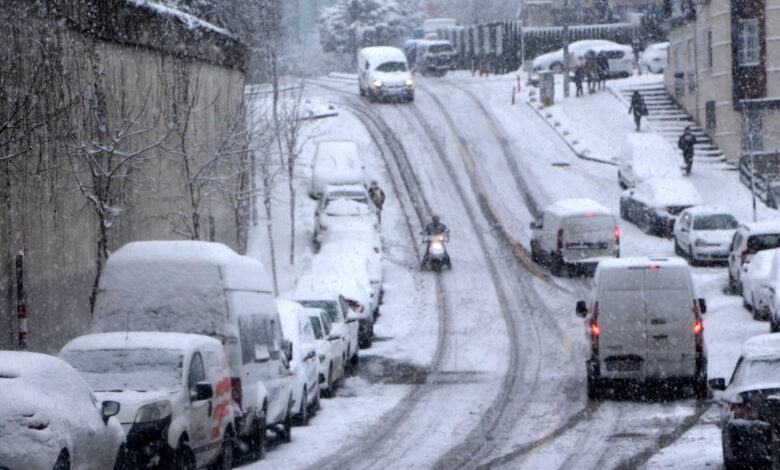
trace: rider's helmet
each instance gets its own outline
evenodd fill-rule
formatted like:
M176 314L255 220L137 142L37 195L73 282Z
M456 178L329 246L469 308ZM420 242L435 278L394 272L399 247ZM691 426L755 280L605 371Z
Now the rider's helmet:
M438 225L440 221L440 219L438 215L432 215L432 222L434 225Z

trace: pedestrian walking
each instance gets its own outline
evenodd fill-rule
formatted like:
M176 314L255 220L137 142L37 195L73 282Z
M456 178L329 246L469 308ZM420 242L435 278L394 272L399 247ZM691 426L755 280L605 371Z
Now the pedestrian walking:
M385 194L383 190L379 188L376 180L372 181L368 191L369 196L377 209L380 220L381 220L381 214L384 202L385 202Z
M604 51L600 51L597 57L598 71L599 75L598 88L600 90L604 90L609 73L609 60Z
M639 91L635 90L632 95L631 102L628 112L629 114L633 114L636 127L636 131L639 132L641 125L641 120L642 116L646 116L648 112L646 105Z
M690 126L687 126L678 141L678 146L682 151L685 164L686 175L689 175L691 170L694 153L694 147L696 143L696 136L692 132Z
M598 64L595 53L592 51L588 51L585 55L585 70L588 86L589 94L593 94L596 90L596 83L598 79Z
M574 75L574 80L576 87L576 97L579 97L583 95L583 81L585 78L585 66L583 61L579 61L576 67Z

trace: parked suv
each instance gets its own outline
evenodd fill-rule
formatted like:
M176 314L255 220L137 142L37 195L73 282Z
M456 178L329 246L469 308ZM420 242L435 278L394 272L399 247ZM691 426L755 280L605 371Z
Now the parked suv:
M626 382L679 382L692 385L697 397L704 398L707 394L707 354L703 336L702 314L706 313L706 305L703 299L696 299L689 267L681 258L657 258L637 257L602 261L597 268L594 279L595 285L589 304L585 300L577 301L576 313L585 319L586 338L591 350L586 361L587 391L589 399L599 399L605 387Z
M780 221L755 222L742 225L735 232L729 249L728 260L728 266L729 276L728 285L731 291L741 295L742 287L740 278L743 265L749 262L758 251L780 247Z
M117 418L127 434L127 449L135 468L150 468L157 462L164 468L180 468L176 462L189 462L193 468L214 465L220 469L231 468L233 459L234 425L228 364L221 343L207 336L176 333L142 332L118 332L82 336L68 342L60 352L60 357L76 369L93 389L100 400L113 400L122 404Z
M450 70L454 69L454 62L456 55L450 42L445 40L425 40L417 43L415 50L415 54L414 71L421 73L423 75L444 76Z

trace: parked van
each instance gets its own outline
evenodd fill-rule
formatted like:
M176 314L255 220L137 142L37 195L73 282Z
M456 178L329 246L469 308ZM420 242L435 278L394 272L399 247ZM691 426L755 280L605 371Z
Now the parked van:
M401 101L414 101L414 82L404 52L394 47L382 46L362 48L358 53L358 69L359 91L361 96L366 96L372 101L379 99L391 99Z
M562 275L566 271L573 274L593 274L600 259L620 257L620 232L614 215L605 207L593 200L581 198L560 200L544 209L540 219L532 223L531 247L532 259L538 263L549 264L553 275Z
M650 133L628 133L624 141L618 159L618 166L617 175L618 183L622 189L632 188L644 181L653 178L680 178L681 174L679 153L660 134Z
M360 158L357 143L350 141L333 140L318 142L316 150L311 166L311 178L309 196L316 199L322 195L328 185L365 185L366 180L364 172L364 166Z
M221 469L232 467L234 442L234 418L231 408L231 384L227 360L221 342L207 336L177 333L143 332L120 332L85 335L72 340L62 348L59 356L76 369L92 388L99 400L113 400L121 404L117 417L127 436L127 453L135 468L152 468L157 461L161 468L177 468L176 462L192 463L192 468L212 465Z
M605 387L623 382L636 382L677 381L692 385L697 397L704 398L707 393L707 353L704 341L702 315L707 311L704 299L696 299L688 264L682 258L659 258L637 257L603 261L599 264L594 277L595 284L588 304L585 300L577 301L576 314L585 318L586 339L590 349L586 365L588 398L598 399Z
M292 393L291 388L292 376L288 366L290 345L283 338L277 309L270 281L261 262L246 256L239 255L223 244L198 241L145 241L129 243L110 255L100 281L93 317L92 331L96 333L118 331L155 331L203 334L217 338L223 344L230 368L231 390L237 433L260 458L264 451L266 429L275 430L285 441L290 439Z

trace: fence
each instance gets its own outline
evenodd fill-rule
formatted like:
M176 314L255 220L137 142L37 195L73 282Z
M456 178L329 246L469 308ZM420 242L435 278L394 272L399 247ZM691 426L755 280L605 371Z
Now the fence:
M751 174L753 175L756 198L757 197L766 203L771 207L777 208L780 194L775 195L773 190L776 184L780 187L780 154L778 151L770 152L760 152L746 153L741 155L739 164L740 180L746 187L751 188ZM753 171L751 172L751 160L753 165Z

